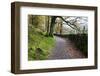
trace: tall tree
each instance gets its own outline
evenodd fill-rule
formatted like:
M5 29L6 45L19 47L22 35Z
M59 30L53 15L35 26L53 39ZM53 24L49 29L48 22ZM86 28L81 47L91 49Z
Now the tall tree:
M58 16L52 16L51 19L50 29L49 36L53 36L53 31L55 23L55 21L57 17Z
M48 36L49 35L50 27L50 16L46 16L46 35Z

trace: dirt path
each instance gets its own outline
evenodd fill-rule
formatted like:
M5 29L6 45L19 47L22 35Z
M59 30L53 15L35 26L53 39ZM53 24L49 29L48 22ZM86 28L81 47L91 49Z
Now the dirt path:
M85 58L85 56L80 52L82 51L79 51L69 39L65 39L57 36L55 36L55 40L56 40L55 46L51 51L50 55L49 55L48 59L67 59L80 58Z

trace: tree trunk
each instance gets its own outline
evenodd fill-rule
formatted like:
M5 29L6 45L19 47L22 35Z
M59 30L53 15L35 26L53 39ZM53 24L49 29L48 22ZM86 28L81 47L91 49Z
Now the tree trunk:
M46 35L49 36L50 24L50 17L48 15L47 17L46 20L47 18L46 27Z
M60 34L62 34L62 21L60 24Z
M52 16L51 19L50 29L49 36L53 36L53 30L55 23L55 21L57 17L56 16Z

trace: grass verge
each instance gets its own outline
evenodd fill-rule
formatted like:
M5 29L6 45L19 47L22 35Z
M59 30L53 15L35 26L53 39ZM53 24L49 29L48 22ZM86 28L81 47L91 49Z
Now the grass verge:
M28 31L28 58L29 62L31 60L44 60L48 58L48 53L49 55L50 51L53 47L55 43L55 41L53 37L46 37L45 34L44 34L40 31L38 30L40 29L29 28Z

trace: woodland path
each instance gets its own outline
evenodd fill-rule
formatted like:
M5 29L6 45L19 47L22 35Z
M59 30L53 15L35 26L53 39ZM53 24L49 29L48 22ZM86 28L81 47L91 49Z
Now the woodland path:
M48 59L52 60L50 59L67 59L80 58L85 58L84 54L79 50L78 50L72 42L67 38L66 39L61 37L55 36L54 37L56 41L54 48L52 49L50 54L48 58Z

